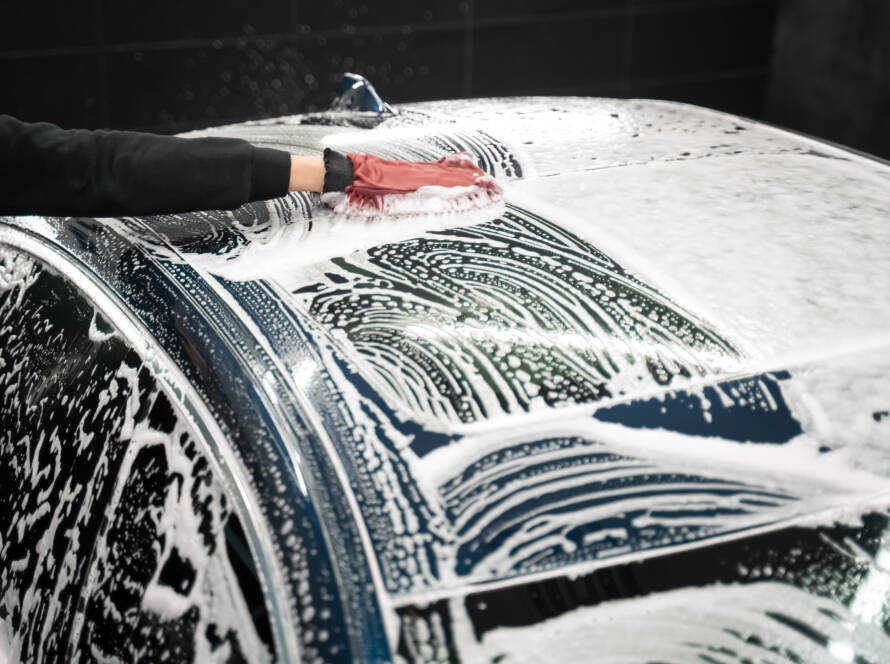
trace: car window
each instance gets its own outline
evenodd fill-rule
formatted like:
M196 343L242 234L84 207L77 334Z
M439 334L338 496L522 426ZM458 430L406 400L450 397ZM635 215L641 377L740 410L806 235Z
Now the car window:
M0 652L13 660L64 661L86 659L181 661L268 661L275 656L262 590L240 518L190 419L182 413L153 367L70 279L22 251L0 243L0 463L4 476L0 499Z

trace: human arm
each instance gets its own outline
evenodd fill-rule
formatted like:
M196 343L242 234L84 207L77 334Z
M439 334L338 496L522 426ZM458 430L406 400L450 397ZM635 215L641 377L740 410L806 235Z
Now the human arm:
M27 123L0 114L0 215L33 214L106 216L141 215L209 209L234 209L247 202L283 196L289 189L293 166L290 154L284 151L255 147L243 140L227 138L182 138L124 131L64 130L47 123ZM300 168L300 172L309 173L312 169Z
M165 214L214 209L235 209L246 202L281 197L289 191L348 192L353 198L374 199L385 194L410 192L428 184L449 187L473 185L484 175L468 157L441 159L437 162L400 162L362 154L345 155L327 148L322 156L302 156L275 149L256 147L241 139L216 137L184 138L123 131L64 130L49 123L28 124L0 114L0 215L120 216Z

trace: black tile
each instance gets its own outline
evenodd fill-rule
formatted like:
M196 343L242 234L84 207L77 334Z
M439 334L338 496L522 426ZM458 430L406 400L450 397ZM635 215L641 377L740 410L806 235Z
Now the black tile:
M297 41L258 40L241 46L177 49L114 54L108 56L109 105L112 125L119 128L150 128L167 131L327 108L336 94L341 72L351 71L368 76L385 99L393 102L454 97L459 94L463 65L462 31L401 36L396 39L382 35L329 39L322 37Z
M328 41L321 49L325 54L326 72L338 80L340 72L349 71L364 75L371 81L384 99L394 103L412 101L453 98L461 95L464 66L466 34L462 29L445 31L419 32L397 36L378 34L366 37L342 38Z
M462 21L469 11L470 3L464 0L427 0L414 2L405 0L381 2L374 2L370 0L332 0L321 2L314 0L297 0L296 18L298 23L309 26L314 30L325 30L382 26L419 25Z
M778 0L632 0L632 10L636 13L644 13L654 11L658 12L668 10L694 11L700 9L714 9L723 6L757 5L770 4L776 5Z
M114 54L108 55L108 76L110 119L114 128L147 127L170 131L188 126L208 126L230 121L291 113L301 110L318 88L315 77L319 68L310 55L288 45L265 41L236 47L176 49Z
M0 97L0 112L7 112L29 122L43 121L55 123L65 128L97 128L101 123L99 109L100 105L99 55L6 59L0 61L0 78L5 82Z
M633 41L630 72L634 78L668 76L682 74L715 71L724 69L767 66L771 53L775 6L772 2L761 2L745 4L705 7L680 11L649 12L636 14L633 18Z
M636 11L646 11L652 9L659 10L673 6L684 9L699 7L705 7L716 4L714 0L634 0L632 8ZM748 0L756 2L763 0Z
M890 155L890 62L887 34L890 29L890 4L873 0L862 0L856 3L820 3L816 6L802 0L784 2L777 20L775 47L768 100L767 117L772 122L883 156Z
M759 119L763 114L766 90L767 77L764 73L738 77L723 77L716 75L712 78L707 78L688 82L652 81L641 83L631 82L628 96L638 98L663 99L688 103Z
M156 42L186 39L209 39L286 32L293 30L291 0L267 0L263 2L253 2L249 0L152 0L140 3L106 0L103 4L103 19L105 42L111 44Z
M94 46L97 42L97 34L93 2L55 2L44 0L4 0L0 14L0 51L40 50L73 47Z
M576 21L480 28L474 31L473 58L473 95L481 95L533 93L539 90L618 80L622 77L622 53L627 25L626 17L616 16Z
M475 19L494 20L522 16L536 16L555 15L567 13L598 12L606 13L626 9L630 4L629 0L481 0L477 0L473 5L473 14Z

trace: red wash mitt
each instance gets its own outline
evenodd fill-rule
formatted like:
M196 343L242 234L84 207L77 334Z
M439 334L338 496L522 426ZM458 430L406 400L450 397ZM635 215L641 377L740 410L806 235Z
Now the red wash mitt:
M350 153L344 156L331 150L325 150L326 171L324 200L339 215L370 218L384 216L420 216L468 212L500 205L503 200L503 191L496 181L475 165L471 156L466 153L457 153L433 162L411 162L383 159L373 155Z

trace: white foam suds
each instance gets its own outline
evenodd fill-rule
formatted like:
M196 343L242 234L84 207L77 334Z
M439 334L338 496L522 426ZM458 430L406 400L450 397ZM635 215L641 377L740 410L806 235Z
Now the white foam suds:
M883 333L890 328L890 299L874 295L890 291L890 224L890 200L886 180L855 162L804 154L750 155L639 165L526 181L522 188L585 219L593 234L604 231L629 246L650 265L679 284L753 353L761 357ZM645 275L647 266L631 265Z
M16 664L20 659L21 640L16 635L7 621L0 617L0 664Z
M500 138L508 138L518 145L526 177L596 170L655 161L694 160L723 155L773 153L798 149L803 140L733 115L681 103L652 100L564 97L526 97L503 99L475 99L418 103L408 107L430 113L434 121L445 121L478 128Z
M740 662L744 661L803 662L810 664L838 664L845 661L883 662L890 651L890 636L879 626L863 620L840 602L818 597L789 585L772 581L733 586L722 585L679 590L626 600L607 602L595 607L583 607L527 628L499 628L485 634L474 650L488 661L495 659L507 663L557 661L589 661L592 651L598 663L609 664L646 661L713 661Z
M426 217L436 217L443 215L454 217L460 221L459 225L470 225L497 218L504 210L502 191L499 187L495 190L488 190L475 185L450 187L427 185L409 193L380 195L374 202L358 207L349 203L349 198L344 192L334 192L321 195L322 201L329 205L338 217L355 218L369 223L378 222L385 224L396 221L401 217L407 217L415 220L415 227L422 233L428 223L439 223L434 221L427 221Z
M731 441L715 437L686 435L661 429L643 429L596 421L587 415L571 419L547 412L525 418L521 429L494 431L486 435L468 436L453 444L439 448L423 457L420 464L428 480L439 485L456 475L474 460L494 451L546 437L561 436L578 436L602 444L609 450L658 465L673 472L693 472L717 474L721 477L790 491L796 494L803 492L819 495L829 488L844 493L870 493L890 491L890 479L839 462L840 457L818 453L819 441L804 434L782 445L769 445Z
M35 262L26 255L4 245L0 244L0 293L18 288L16 307L20 303L28 287L36 277Z
M265 278L288 284L307 266L337 257L345 257L356 251L420 236L426 232L446 230L491 220L503 211L503 203L489 198L466 198L472 205L458 212L451 211L447 204L455 193L446 188L427 187L428 192L420 192L421 202L415 199L400 202L395 214L378 213L371 208L366 214L344 214L319 206L313 209L311 218L297 218L289 224L274 223L269 232L253 236L246 246L218 255L209 253L188 255L188 261L214 274L237 281ZM250 227L240 229L248 236L252 235Z

